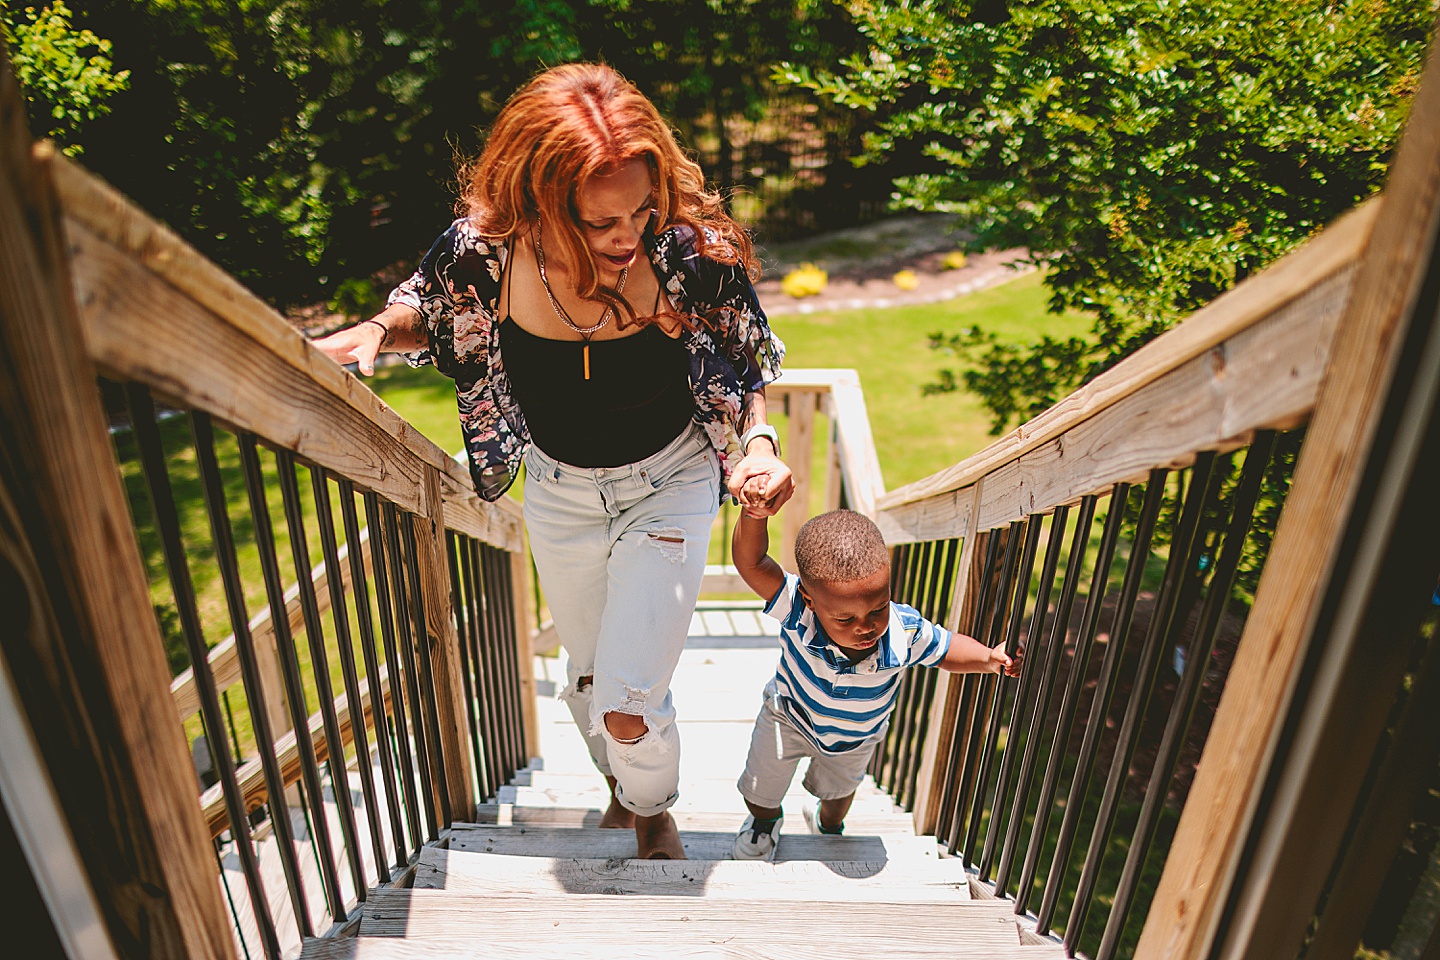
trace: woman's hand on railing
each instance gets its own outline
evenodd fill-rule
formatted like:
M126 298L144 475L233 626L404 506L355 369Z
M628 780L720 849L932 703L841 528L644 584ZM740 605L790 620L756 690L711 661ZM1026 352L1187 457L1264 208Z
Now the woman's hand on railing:
M728 489L744 511L752 517L763 518L775 515L794 492L795 483L789 467L776 456L757 448L756 452L746 455L737 465L728 480Z
M379 319L362 321L354 325L313 341L314 345L332 359L341 364L356 363L360 373L367 376L373 375L376 358L384 341L388 336L388 330Z
M382 351L411 352L426 348L427 342L420 314L413 308L397 301L372 318L313 341L315 346L339 364L356 363L361 374L368 376L373 374L376 356Z

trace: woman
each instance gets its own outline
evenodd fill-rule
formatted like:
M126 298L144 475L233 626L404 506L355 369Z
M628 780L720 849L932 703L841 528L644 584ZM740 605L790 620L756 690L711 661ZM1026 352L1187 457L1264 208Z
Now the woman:
M790 497L794 484L766 415L763 387L778 376L784 346L771 332L751 286L756 262L748 237L727 215L652 104L610 67L574 63L543 72L514 95L495 120L480 158L466 172L460 219L434 244L417 273L393 292L385 312L316 343L324 352L369 374L380 349L410 353L412 363L433 362L456 381L460 418L476 488L486 500L500 497L526 465L524 516L532 553L568 663L565 698L612 793L601 826L635 828L640 858L683 859L684 852L669 808L678 797L679 744L669 683L685 641L704 570L713 518L726 492L756 516L770 516Z

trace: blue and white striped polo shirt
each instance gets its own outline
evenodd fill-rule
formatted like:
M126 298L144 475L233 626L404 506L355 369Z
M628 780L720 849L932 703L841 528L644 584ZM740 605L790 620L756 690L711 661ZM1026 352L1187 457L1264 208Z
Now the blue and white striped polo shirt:
M944 658L951 643L951 632L923 618L915 608L891 602L889 625L873 654L855 665L825 634L799 593L799 578L787 572L783 585L764 611L780 621L781 660L770 685L794 725L826 753L842 753L856 748L879 732L894 707L902 670L914 665L937 666Z

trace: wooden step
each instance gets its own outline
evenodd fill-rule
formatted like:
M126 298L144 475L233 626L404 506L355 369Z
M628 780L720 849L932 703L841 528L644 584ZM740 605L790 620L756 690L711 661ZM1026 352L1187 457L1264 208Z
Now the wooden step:
M599 787L604 790L604 781L599 772L593 769L577 772L551 770L544 767L541 760L536 766L519 771L511 781L511 785L546 789L553 788L573 792ZM739 773L732 776L690 777L683 780L685 785L693 785L698 788L726 787L735 792ZM881 798L891 800L890 795L876 785L872 778L867 775L856 788L857 800L867 798ZM808 796L801 785L801 776L797 775L791 786L791 794Z
M476 824L513 824L576 827L597 827L602 811L595 805L560 806L536 805L523 806L504 803L477 804ZM852 811L846 820L847 833L860 836L914 835L913 818L909 813L873 813ZM738 832L745 813L738 811L698 811L672 808L672 813L681 831L724 832ZM802 810L786 800L783 833L809 833Z
M708 944L732 942L761 948L776 945L810 949L817 956L839 941L871 945L872 955L889 956L889 947L940 939L952 944L1016 945L1021 941L1012 905L1008 901L902 902L867 903L862 911L828 898L815 902L566 894L551 898L474 895L444 891L385 888L374 891L363 908L359 935L402 937L413 940L441 937L482 936L487 939L556 938L578 944L597 939L645 944Z
M968 877L959 859L927 860L902 865L897 863L792 861L776 863L733 861L669 861L570 859L482 854L426 848L421 852L413 883L415 889L442 889L451 893L521 895L562 895L568 893L600 895L642 895L764 900L770 899L856 901L891 900L952 902L971 898Z
M582 859L634 858L637 852L634 833L630 830L520 825L453 825L449 849L467 852ZM777 848L777 861L804 860L887 862L894 859L911 860L938 857L938 848L933 837L847 835L839 837L783 832ZM693 860L730 860L735 831L680 831L680 837L688 857Z
M486 934L410 940L387 937L361 937L306 941L300 960L537 960L781 960L876 960L877 956L889 960L1067 960L1061 945L1023 946L1018 944L968 943L935 938L935 942L921 942L917 937L880 945L870 941L854 944L841 940L823 939L817 943L753 943L749 941L645 943L623 937L612 940L586 935L580 937L537 934L516 940L499 938Z

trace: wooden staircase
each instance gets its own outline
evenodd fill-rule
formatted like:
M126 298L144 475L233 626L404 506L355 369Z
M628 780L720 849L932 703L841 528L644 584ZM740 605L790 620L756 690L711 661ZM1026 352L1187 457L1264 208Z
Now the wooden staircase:
M807 796L796 781L784 804L786 815L775 863L731 861L731 844L745 813L735 787L764 683L773 671L778 651L770 637L714 636L715 617L697 618L695 632L673 680L683 745L681 798L673 809L689 861L636 861L633 832L597 828L608 796L563 705L549 696L563 680L557 661L538 659L539 713L543 756L479 810L478 823L453 825L446 847L423 850L410 887L371 890L356 937L308 941L301 956L307 960L403 960L454 957L599 958L754 960L825 957L900 960L1060 960L1061 946L1023 934L1008 902L975 898L961 861L943 856L933 838L915 836L912 819L866 778L848 818L844 838L810 834L802 812Z

